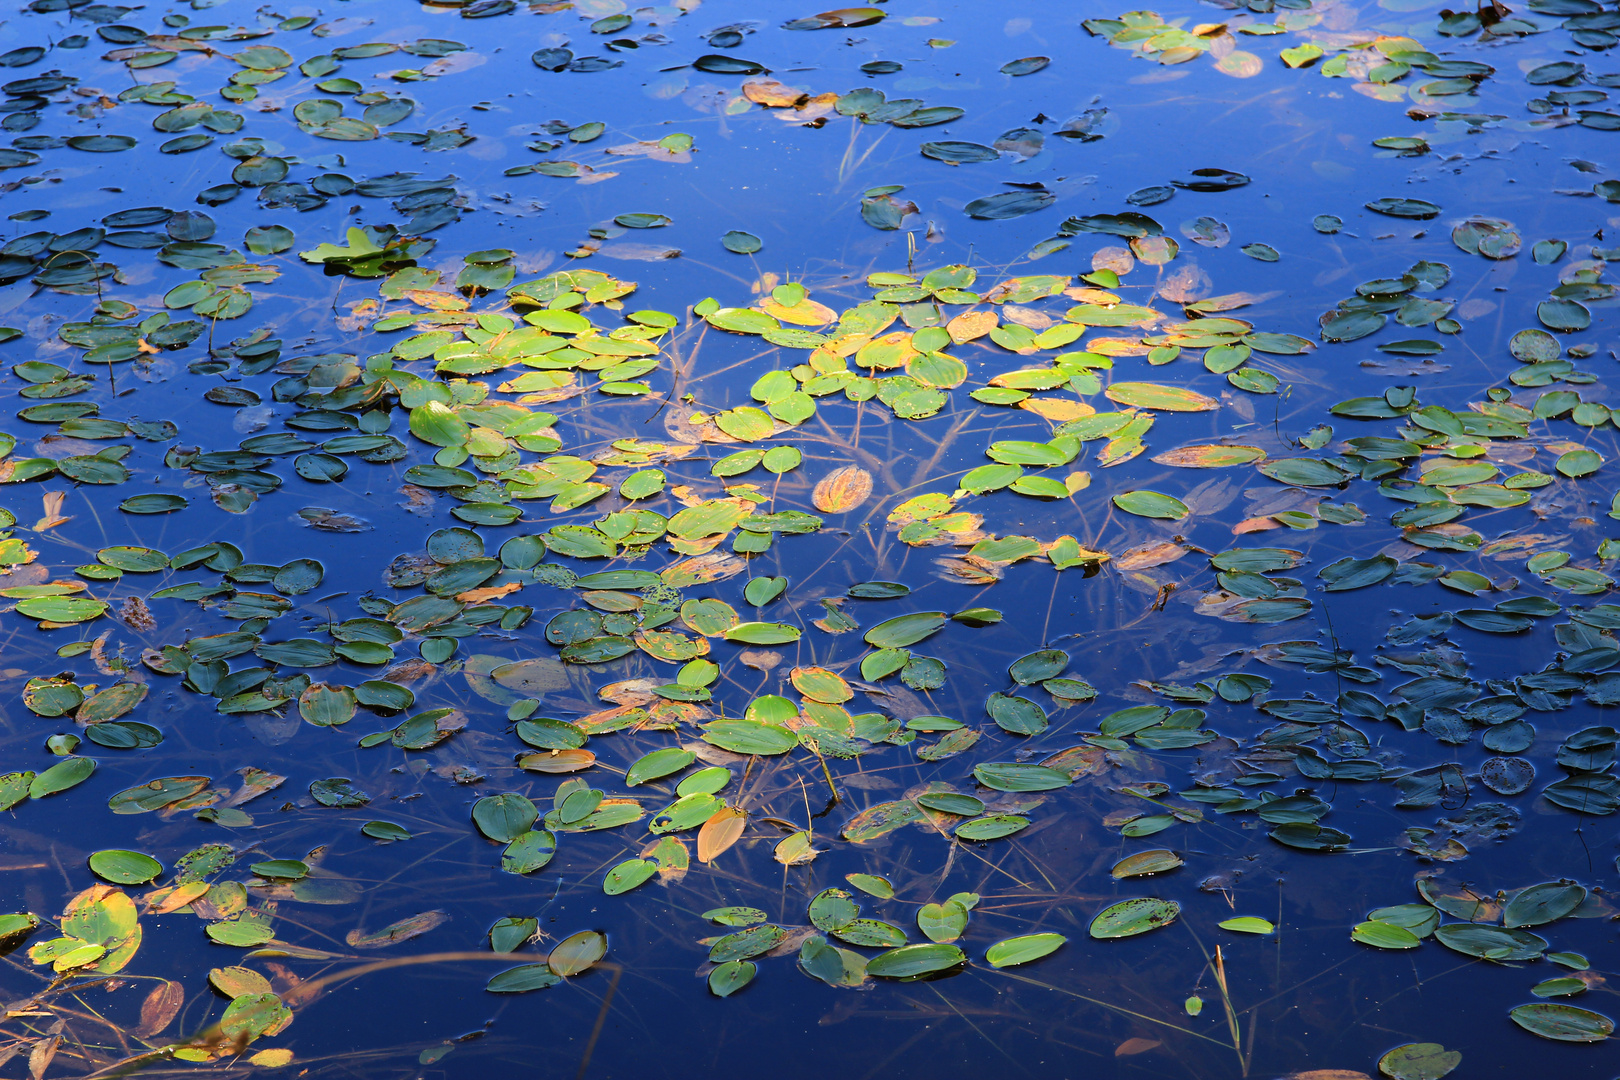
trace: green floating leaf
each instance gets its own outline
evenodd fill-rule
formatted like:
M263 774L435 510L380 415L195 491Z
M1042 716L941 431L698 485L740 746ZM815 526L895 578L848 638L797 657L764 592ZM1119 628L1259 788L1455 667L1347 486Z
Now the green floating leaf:
M28 787L28 797L37 799L67 790L85 781L96 769L96 763L92 758L70 757L34 776Z
M184 509L188 504L188 500L181 496L168 493L148 493L127 498L119 504L119 509L127 513L136 514L157 514L173 512Z
M563 981L562 977L553 972L546 963L535 963L508 969L497 974L489 980L485 987L486 991L494 993L520 993L549 988Z
M1455 1069L1462 1059L1462 1054L1457 1051L1447 1051L1440 1044L1428 1043L1404 1044L1389 1051L1380 1058L1378 1065L1380 1072L1394 1080L1439 1080Z
M1190 509L1178 499L1162 493L1143 490L1122 493L1111 498L1114 505L1127 513L1143 517L1178 521L1190 515Z
M153 881L165 871L163 865L151 856L134 851L110 849L93 853L88 859L91 870L104 879L121 885L141 885Z
M1185 860L1175 852L1165 849L1154 849L1133 854L1118 861L1111 869L1111 876L1120 879L1167 872L1183 865Z
M533 802L523 795L509 792L480 799L473 805L472 820L481 833L491 840L502 843L509 843L530 830L539 817L539 810Z
M1405 949L1420 947L1421 939L1408 928L1379 920L1369 920L1356 925L1351 932L1352 940L1374 947L1384 949Z
M966 955L958 946L944 943L931 943L900 946L879 954L867 961L867 974L877 977L904 979L944 971L965 963Z
M667 747L647 753L633 763L627 771L625 780L626 786L634 786L668 776L685 768L695 760L695 753L675 747Z
M987 950L986 961L996 968L1010 967L1034 961L1050 954L1066 943L1067 938L1061 934L1048 932L1013 937L997 942Z
M649 880L659 869L659 863L640 858L623 861L608 871L602 888L606 895L618 895L633 889Z
M1600 1012L1547 1002L1535 1002L1526 1006L1521 1006L1508 1012L1514 1023L1530 1033L1560 1043L1601 1043L1615 1033L1615 1022Z
M880 876L861 873L851 873L846 875L845 880L854 887L870 895L883 899L892 899L895 895L893 885L885 878Z
M725 998L743 988L753 980L757 972L757 965L748 960L733 960L718 965L711 970L708 979L709 989L718 997Z

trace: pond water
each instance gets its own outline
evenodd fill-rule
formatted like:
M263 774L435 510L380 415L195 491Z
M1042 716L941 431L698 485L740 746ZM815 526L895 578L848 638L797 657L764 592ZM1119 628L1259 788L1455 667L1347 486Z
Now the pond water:
M1534 0L1455 13L1425 1L1014 5L900 1L827 12L713 0L637 8L621 0L344 0L326 7L31 0L1 25L0 350L11 413L0 429L0 808L0 1075L705 1076L757 1069L792 1076L1271 1077L1614 1077L1616 729L1620 659L1613 332L1620 12L1595 0Z

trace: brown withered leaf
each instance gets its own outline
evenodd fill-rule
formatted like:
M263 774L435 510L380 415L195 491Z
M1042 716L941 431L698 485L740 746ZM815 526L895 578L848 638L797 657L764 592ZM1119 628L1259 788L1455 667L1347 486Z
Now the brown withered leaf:
M402 484L399 491L403 499L398 505L408 512L423 515L429 514L433 511L434 503L434 497L429 490L410 484Z
M950 320L945 326L954 343L961 344L984 336L999 324L996 314L990 311L964 312Z
M1134 546L1119 554L1115 561L1117 569L1126 571L1150 568L1166 564L1182 558L1188 551L1187 547L1175 542L1166 540L1148 542Z
M619 706L628 707L642 706L657 700L657 696L652 689L661 684L660 680L645 678L608 684L597 690L597 696L602 700Z
M91 653L92 660L100 674L108 676L119 674L127 670L128 665L116 653L109 655L106 650L107 643L112 631L108 630L99 635L92 644Z
M984 586L993 584L1002 579L1004 571L1002 566L972 555L965 555L960 557L944 557L936 560L936 564L939 568L938 575L945 580L957 583L964 583Z
M833 113L840 94L830 92L826 92L808 98L796 105L792 112L778 112L773 114L777 120L809 127L818 127L826 122L822 119Z
M517 591L523 587L520 583L508 583L503 585L479 588L456 594L455 599L460 602L470 604L479 604L498 599Z
M381 306L376 299L367 298L346 304L347 314L338 316L336 323L339 329L345 333L354 334L362 331L377 319ZM153 355L159 354L161 349L148 345L143 338L140 343L143 353L148 352Z
M448 921L449 916L442 911L432 910L398 921L376 932L365 933L357 929L349 931L345 936L345 942L352 948L377 948L405 941L425 934Z
M1114 1053L1116 1057L1130 1056L1150 1051L1162 1045L1162 1041L1138 1037L1134 1037L1126 1040L1117 1046Z
M1206 298L1187 305L1190 312L1201 314L1209 314L1240 309L1281 295L1280 290L1266 293L1239 292Z
M1139 340L1119 338L1094 338L1087 342L1085 347L1087 351L1110 357L1147 355L1153 348Z
M1176 303L1187 303L1198 299L1209 292L1213 284L1209 275L1194 263L1189 262L1179 266L1177 270L1161 279L1156 290L1159 296Z
M1101 774L1107 768L1106 753L1101 747L1086 746L1070 748L1039 762L1042 766L1062 771L1068 774L1072 780Z
M592 713L573 722L588 735L594 735L619 730L622 725L619 719L630 714L637 714L631 717L631 726L645 717L645 712L636 706L620 706Z
M745 666L758 670L768 672L783 663L784 657L782 653L768 650L743 650L739 655L739 659Z
M769 108L786 108L793 107L808 99L808 93L797 88L789 87L776 80L760 79L743 83L741 89L744 97L748 100Z
M131 596L126 598L120 608L118 616L121 621L132 630L143 632L155 629L157 623L143 599L137 596Z
M410 658L390 666L382 675L385 680L405 685L435 675L438 667L421 658Z
M34 531L41 532L55 527L72 519L59 513L65 500L67 492L63 491L52 491L44 494L42 501L43 516L33 527Z
M285 781L287 777L249 766L237 770L242 779L241 786L221 804L226 807L235 807L243 805L277 788Z
M306 507L298 512L297 519L300 523L321 531L347 533L357 533L371 530L373 525L355 516L338 512L329 508L317 507Z
M654 244L630 242L604 244L599 250L603 257L630 261L653 262L676 258L682 254L680 249Z
M32 1047L29 1057L29 1069L31 1080L41 1080L54 1058L62 1038L59 1033L66 1021L60 1019L52 1026L55 1032Z
M179 982L166 980L159 983L145 998L141 1007L139 1024L135 1033L142 1038L149 1038L165 1029L178 1014L185 1001L184 989Z
M873 489L873 477L869 472L857 466L846 466L835 470L817 483L812 493L812 502L816 509L824 513L845 513L858 507L870 497Z
M1033 331L1040 332L1052 326L1055 320L1049 315L1036 309L1013 304L1005 304L1002 309L1002 318L1007 322L1023 326Z
M725 552L714 552L684 560L665 569L661 575L665 584L677 589L706 584L730 578L744 572L748 564L738 556Z

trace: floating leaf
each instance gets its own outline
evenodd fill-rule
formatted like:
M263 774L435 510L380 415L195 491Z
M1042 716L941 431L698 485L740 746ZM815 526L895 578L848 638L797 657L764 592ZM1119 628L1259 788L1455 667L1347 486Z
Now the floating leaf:
M1547 1039L1565 1042L1591 1043L1608 1040L1614 1030L1614 1022L1608 1017L1592 1011L1568 1005L1552 1003L1533 1003L1516 1007L1510 1011L1510 1016L1521 1028Z
M1112 502L1121 510L1137 516L1178 521L1188 516L1191 510L1183 503L1174 497L1157 492L1143 490L1126 492L1113 497Z
M992 945L986 952L986 961L996 968L1010 967L1034 961L1052 953L1066 943L1067 938L1060 934L1048 932L1026 935L1005 939Z
M1184 388L1144 382L1118 382L1110 385L1104 392L1107 397L1122 404L1149 409L1178 412L1193 412L1213 410L1219 408L1219 402L1206 396Z
M1135 936L1167 925L1175 920L1180 910L1178 903L1154 898L1137 898L1119 902L1106 908L1093 918L1089 930L1091 937L1099 939L1111 939Z
M163 865L145 853L123 850L104 850L93 853L89 858L89 864L92 871L105 880L124 885L142 885L153 881L165 871Z
M949 970L965 962L967 957L958 946L942 943L899 946L879 954L867 961L866 971L870 976L902 979Z
M1456 1068L1463 1056L1459 1051L1446 1051L1440 1044L1428 1043L1414 1043L1397 1047L1384 1054L1378 1062L1379 1071L1392 1080L1439 1080Z

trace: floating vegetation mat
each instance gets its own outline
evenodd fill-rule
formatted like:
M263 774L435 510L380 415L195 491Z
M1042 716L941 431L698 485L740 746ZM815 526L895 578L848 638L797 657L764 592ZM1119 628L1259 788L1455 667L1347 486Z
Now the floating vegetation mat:
M1614 368L1615 136L1620 13L1593 0L1533 0L1454 11L1421 1L1226 0L1157 12L889 4L796 15L723 0L634 8L619 0L345 0L330 10L203 0L157 7L33 0L0 27L0 206L9 216L0 258L0 887L4 1075L590 1076L803 1073L1436 1080L1448 1074L1609 1078L1620 774L1617 428L1603 385Z

